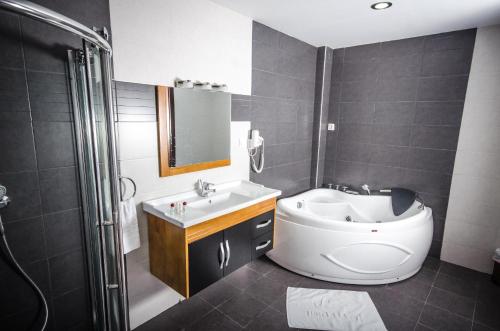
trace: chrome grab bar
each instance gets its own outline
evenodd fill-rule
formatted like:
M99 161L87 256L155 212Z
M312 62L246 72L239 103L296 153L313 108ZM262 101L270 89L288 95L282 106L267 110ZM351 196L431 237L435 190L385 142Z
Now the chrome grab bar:
M21 0L0 0L0 7L6 10L32 18L57 27L77 35L89 42L94 44L106 51L110 53L112 52L112 48L108 42L101 36L97 32L90 29L84 25L74 20L49 9L29 1Z
M225 241L227 252L227 257L225 266L227 267L230 259L231 254L230 253L230 249L229 245L228 240Z
M219 268L222 269L223 269L225 260L225 254L224 247L222 242L220 242L220 254L222 255L220 260L221 260Z
M267 242L263 244L256 247L256 249L257 251L265 248L271 243L271 240L268 240Z
M257 229L266 227L271 224L272 220L273 219L270 219L264 223L261 223L256 226Z

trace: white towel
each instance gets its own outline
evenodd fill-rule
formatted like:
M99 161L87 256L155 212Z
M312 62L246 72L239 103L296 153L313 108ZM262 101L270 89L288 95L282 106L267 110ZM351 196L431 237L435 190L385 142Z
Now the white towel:
M120 204L120 213L122 229L123 241L123 246L124 254L128 253L131 251L140 247L140 240L138 223L136 207L134 199L131 198L126 201L122 201Z
M367 292L363 292L336 290L309 289L288 287L287 292L287 303L286 301L288 325L294 328L343 331L387 331L383 322Z

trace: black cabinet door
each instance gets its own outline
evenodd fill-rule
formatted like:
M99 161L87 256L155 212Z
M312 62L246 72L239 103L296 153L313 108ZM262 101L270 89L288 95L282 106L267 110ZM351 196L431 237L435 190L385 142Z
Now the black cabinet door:
M234 226L225 230L224 233L224 247L226 251L226 259L224 271L224 275L227 275L251 261L251 224L247 221Z
M222 244L223 246L223 233L222 231L197 241L189 245L189 295L191 296L220 279L223 275L224 262L225 258L223 255Z

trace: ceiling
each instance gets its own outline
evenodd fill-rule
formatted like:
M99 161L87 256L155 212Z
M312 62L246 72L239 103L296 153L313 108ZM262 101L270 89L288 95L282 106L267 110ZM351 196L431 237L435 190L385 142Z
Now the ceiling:
M392 40L495 24L500 23L500 0L392 0L393 6L386 10L371 10L370 5L378 1L375 0L222 0L211 0L214 2L233 10L280 31L316 46L327 46L335 48Z

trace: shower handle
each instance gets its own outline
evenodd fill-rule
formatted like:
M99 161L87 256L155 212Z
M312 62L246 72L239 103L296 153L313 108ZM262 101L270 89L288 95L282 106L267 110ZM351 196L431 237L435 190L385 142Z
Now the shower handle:
M10 202L10 198L6 195L7 191L7 189L5 186L1 185L0 186L0 209L7 207Z

